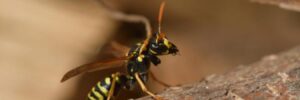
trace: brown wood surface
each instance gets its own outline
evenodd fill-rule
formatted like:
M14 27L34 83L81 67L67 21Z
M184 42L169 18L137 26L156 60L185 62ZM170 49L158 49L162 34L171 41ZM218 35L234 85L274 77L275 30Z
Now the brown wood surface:
M242 65L226 73L219 75L211 75L207 77L203 80L199 82L193 84L180 86L181 87L172 87L167 89L163 92L158 94L166 100L299 100L300 98L300 47L295 48L275 55L271 55L264 57L259 61L249 65ZM151 97L144 97L137 100L151 100Z
M300 0L252 0L250 1L257 2L265 4L269 4L276 5L282 8L296 11L300 11Z

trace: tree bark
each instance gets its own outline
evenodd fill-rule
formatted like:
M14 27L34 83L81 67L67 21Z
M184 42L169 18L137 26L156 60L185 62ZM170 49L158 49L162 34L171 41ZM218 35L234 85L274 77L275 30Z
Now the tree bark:
M295 48L279 54L266 56L262 60L252 64L239 66L233 69L228 72L221 75L211 75L207 77L201 81L193 84L185 85L177 87L171 87L167 89L164 92L157 94L165 100L228 100L300 100L300 46ZM152 98L148 96L144 97L137 100L152 100Z

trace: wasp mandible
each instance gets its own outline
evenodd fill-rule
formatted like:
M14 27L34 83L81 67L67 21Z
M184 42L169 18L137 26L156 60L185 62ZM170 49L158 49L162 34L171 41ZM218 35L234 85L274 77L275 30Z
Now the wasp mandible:
M127 53L126 56L114 58L115 59L97 61L90 63L82 65L78 67L67 72L62 78L61 83L77 75L97 69L97 70L101 70L114 67L110 66L117 63L126 63L127 73L116 72L105 78L94 86L89 93L87 97L88 100L109 100L116 96L120 89L126 89L130 90L137 85L139 85L143 92L147 93L149 95L158 100L162 98L157 96L153 93L149 91L145 85L145 82L147 82L149 73L152 74L149 68L151 63L156 66L162 62L158 57L158 56L171 54L176 55L179 51L177 47L171 42L166 37L165 33L161 32L161 25L165 2L162 2L160 6L158 18L158 32L150 34L148 30L147 36L145 40L131 47Z

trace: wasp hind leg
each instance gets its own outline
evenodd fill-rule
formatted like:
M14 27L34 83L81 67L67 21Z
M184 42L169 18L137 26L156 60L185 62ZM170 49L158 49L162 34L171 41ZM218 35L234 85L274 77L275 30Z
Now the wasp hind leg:
M148 90L145 85L142 81L138 73L135 73L134 75L143 92L147 93L149 95L155 99L158 100L164 100L162 98L156 95Z
M112 76L111 87L108 93L107 99L105 100L111 100L112 97L113 99L114 93L116 91L114 91L116 87L116 85L117 77L118 79L121 74L118 72L114 74L112 74Z

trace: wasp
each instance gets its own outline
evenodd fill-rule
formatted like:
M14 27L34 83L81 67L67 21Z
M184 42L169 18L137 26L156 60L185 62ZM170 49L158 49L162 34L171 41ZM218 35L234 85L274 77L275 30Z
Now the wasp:
M137 85L139 85L143 92L144 92L156 99L160 100L161 98L149 91L145 85L145 82L147 82L149 74L153 74L149 70L151 63L156 66L162 62L158 57L158 56L171 54L176 55L179 51L177 47L173 43L169 41L165 34L161 32L161 24L162 18L165 2L162 2L160 6L158 18L158 32L151 34L148 30L147 36L145 40L131 47L125 56L111 59L107 60L95 61L91 63L85 64L78 67L67 72L62 78L61 83L73 77L82 73L88 72L96 69L101 70L114 67L109 66L115 63L126 63L127 73L123 73L119 72L114 73L100 81L94 86L88 94L87 99L90 100L110 100L117 95L120 89L126 89L131 90Z

